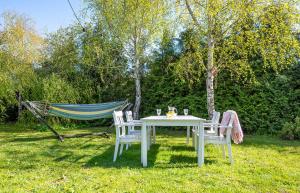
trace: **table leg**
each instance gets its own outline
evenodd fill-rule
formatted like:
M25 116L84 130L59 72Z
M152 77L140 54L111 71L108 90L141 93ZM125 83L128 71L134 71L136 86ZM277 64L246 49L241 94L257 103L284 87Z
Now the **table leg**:
M187 129L187 133L186 144L188 145L189 144L190 134L190 126L188 126Z
M141 147L142 163L143 167L147 167L147 131L146 126L147 128L146 124L143 123L142 127L141 138Z
M153 127L153 144L157 143L156 142L156 129L154 125Z
M200 123L200 127L198 127L198 133L199 133L197 141L198 141L197 148L198 164L199 167L201 167L204 162L204 130L203 123Z

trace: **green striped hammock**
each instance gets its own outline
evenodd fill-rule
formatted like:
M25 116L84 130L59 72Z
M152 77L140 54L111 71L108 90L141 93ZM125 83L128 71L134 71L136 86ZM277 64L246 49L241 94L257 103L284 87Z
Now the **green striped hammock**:
M116 102L101 103L95 104L67 104L53 103L49 104L48 109L48 115L57 116L71 119L82 120L91 120L103 118L107 118L112 117L112 114L114 110L121 110L125 108L129 102L125 101L118 101Z
M48 103L40 101L29 101L23 102L23 105L34 114L43 117L49 115L53 116L57 116L71 119L82 120L93 120L103 118L108 118L112 117L113 111L118 110L122 110L129 104L127 100L125 101L120 101L103 103L91 104L74 104L52 103Z
M26 107L39 121L47 126L49 130L53 132L55 136L57 136L60 141L64 141L64 136L62 136L50 126L47 122L43 117L49 115L62 117L71 119L82 120L93 120L103 118L108 118L112 117L113 111L118 110L122 110L129 105L128 100L124 101L120 101L103 103L93 104L72 104L48 103L40 101L28 101L22 102L22 105Z

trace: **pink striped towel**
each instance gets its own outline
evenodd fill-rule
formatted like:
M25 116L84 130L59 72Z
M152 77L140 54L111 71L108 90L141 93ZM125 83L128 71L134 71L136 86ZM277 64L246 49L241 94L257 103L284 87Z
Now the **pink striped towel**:
M231 116L233 113L233 122L232 126L233 126L231 134L233 140L235 144L238 144L242 142L243 140L243 133L239 120L238 116L236 112L231 110L229 110L223 113L223 117L221 123L220 134L224 135L226 132L226 126L228 126L230 121Z

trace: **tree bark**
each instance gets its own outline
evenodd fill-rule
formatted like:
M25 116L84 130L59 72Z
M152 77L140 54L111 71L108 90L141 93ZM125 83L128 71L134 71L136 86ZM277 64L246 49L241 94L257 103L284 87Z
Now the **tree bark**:
M214 49L215 41L213 35L213 21L212 17L209 12L207 15L208 21L208 40L207 45L208 49L207 62L207 77L206 81L207 99L207 104L208 114L211 119L212 117L214 109L215 111L214 98L214 76L213 72L214 66ZM185 0L185 2L187 9L199 31L203 31L193 12L189 3L188 0ZM207 6L209 4L208 0L207 2Z
M141 102L141 85L140 66L139 59L136 59L135 62L134 70L135 84L135 104L133 110L133 118L135 119L139 119L139 113Z
M212 117L213 111L215 110L214 97L214 76L213 72L214 62L214 46L215 42L212 32L212 20L210 16L208 16L208 43L207 41L208 46L207 65L207 77L206 81L207 97L207 102L208 114L211 119Z
M140 51L138 47L139 39L138 33L136 27L135 29L133 39L134 53L133 57L134 69L135 89L135 102L133 110L133 118L135 119L139 119L139 113L141 102L141 78L140 59Z
M21 115L22 109L22 98L21 93L22 92L18 91L17 90L16 95L18 102L18 109L17 120L19 120Z

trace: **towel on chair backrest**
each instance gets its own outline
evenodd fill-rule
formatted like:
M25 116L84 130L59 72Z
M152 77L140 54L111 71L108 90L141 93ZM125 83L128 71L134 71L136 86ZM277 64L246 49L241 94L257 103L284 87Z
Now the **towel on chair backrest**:
M232 110L229 110L225 112L224 111L221 123L220 134L224 135L226 132L226 126L228 126L230 121L231 116L232 112L234 114L233 121L233 126L231 134L232 140L237 144L241 143L243 140L243 133L239 120L238 116L236 112Z

